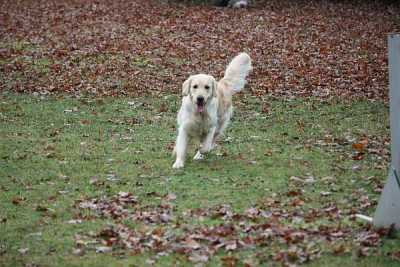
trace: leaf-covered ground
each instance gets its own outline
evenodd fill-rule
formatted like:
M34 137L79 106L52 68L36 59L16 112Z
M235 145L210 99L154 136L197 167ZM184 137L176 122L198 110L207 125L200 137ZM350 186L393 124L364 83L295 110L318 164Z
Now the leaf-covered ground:
M204 5L187 5L173 1L72 0L54 1L0 1L0 91L0 158L0 266L107 266L182 265L241 266L310 264L320 266L396 266L400 257L398 234L389 229L377 230L355 220L355 213L372 215L387 175L389 157L388 101L387 34L400 29L400 5L394 1L258 1L249 9L235 10ZM235 98L237 112L226 137L204 162L189 162L183 171L171 170L171 150L175 136L175 117L179 102L180 83L191 73L206 72L221 77L228 61L240 51L247 51L253 59L254 68L244 93ZM34 93L20 96L14 92Z
M167 92L178 92L182 81L191 73L206 72L221 77L227 62L238 52L247 51L254 60L254 70L250 78L250 88L253 95L306 96L329 97L335 95L348 97L387 98L387 34L399 30L400 8L397 1L292 1L286 0L256 1L252 8L244 10L235 10L204 5L186 5L171 1L140 0L34 1L0 1L0 88L21 92L67 92L77 94L87 92L104 95L127 94L134 95Z
M80 98L31 96L2 93L0 100L0 266L190 266L195 264L211 266L273 266L307 264L318 266L394 266L400 262L399 235L388 229L374 229L354 218L357 213L372 215L387 176L389 155L388 107L380 101L320 101L313 99L279 100L270 99L264 103L257 97L243 95L235 100L236 112L231 126L216 150L201 162L188 161L184 170L172 170L171 148L175 137L175 115L180 102L177 96L133 98ZM195 149L191 146L189 154L194 155Z

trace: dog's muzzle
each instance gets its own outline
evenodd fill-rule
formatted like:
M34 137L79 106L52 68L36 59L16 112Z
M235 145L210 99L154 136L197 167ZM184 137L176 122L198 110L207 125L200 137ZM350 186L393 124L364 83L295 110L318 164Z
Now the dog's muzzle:
M197 112L201 113L204 112L205 106L205 104L204 97L200 96L196 99Z

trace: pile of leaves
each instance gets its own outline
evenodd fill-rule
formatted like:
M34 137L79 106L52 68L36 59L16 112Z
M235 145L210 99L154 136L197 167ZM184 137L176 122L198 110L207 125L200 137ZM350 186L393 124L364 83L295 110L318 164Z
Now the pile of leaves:
M204 72L221 77L228 61L239 52L247 51L254 60L254 69L250 77L249 90L253 95L298 96L313 96L323 98L334 96L355 97L387 100L388 75L387 62L387 35L399 29L400 8L397 2L391 4L381 1L256 1L252 8L240 10L215 7L211 5L187 5L180 1L132 0L40 1L6 1L0 4L0 89L19 92L87 94L106 95L158 95L166 92L179 93L181 84L190 74Z
M76 217L79 221L101 219L105 219L110 223L98 232L75 234L76 247L75 253L80 255L91 250L100 253L114 253L118 255L124 253L133 255L148 252L155 256L149 261L155 261L159 257L171 254L183 255L190 261L198 263L205 262L218 253L223 252L222 260L226 266L233 266L240 261L235 252L246 251L253 255L245 263L248 267L260 262L275 261L286 265L306 263L319 257L324 253L335 255L352 253L359 257L378 253L376 248L381 244L381 239L391 235L391 229L375 229L355 222L355 213L366 210L370 205L365 204L370 200L355 202L353 198L360 198L362 193L355 191L341 207L336 203L328 201L319 209L305 207L307 202L312 201L300 190L291 189L284 194L263 199L255 206L241 212L235 212L228 204L209 208L192 209L177 212L173 202L178 196L171 193L164 196L158 196L161 204L148 206L142 205L134 195L125 191L109 197L81 199L75 202ZM327 197L322 193L320 198Z

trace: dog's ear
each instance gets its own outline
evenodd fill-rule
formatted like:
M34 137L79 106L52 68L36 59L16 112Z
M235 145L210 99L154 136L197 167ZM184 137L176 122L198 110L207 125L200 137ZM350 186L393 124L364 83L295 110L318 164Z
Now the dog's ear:
M215 79L213 77L212 88L212 97L217 97L217 83Z
M191 76L183 83L182 88L182 95L185 96L189 95L191 83L192 78Z

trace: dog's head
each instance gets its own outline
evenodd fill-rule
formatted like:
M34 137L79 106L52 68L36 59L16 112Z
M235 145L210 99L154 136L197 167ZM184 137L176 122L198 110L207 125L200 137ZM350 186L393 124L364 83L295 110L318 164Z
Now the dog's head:
M214 97L216 97L217 84L215 78L209 75L202 74L198 74L189 77L183 84L182 89L182 94L185 96L189 95L191 100L196 106L196 111L200 113L204 112L206 106L209 101Z

